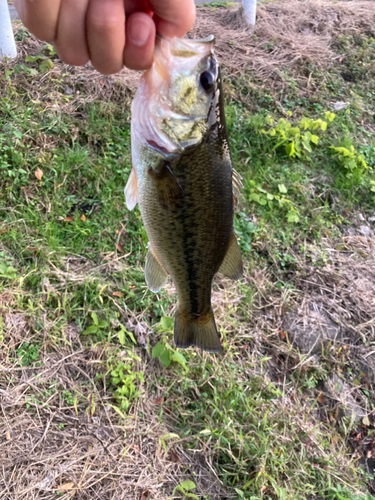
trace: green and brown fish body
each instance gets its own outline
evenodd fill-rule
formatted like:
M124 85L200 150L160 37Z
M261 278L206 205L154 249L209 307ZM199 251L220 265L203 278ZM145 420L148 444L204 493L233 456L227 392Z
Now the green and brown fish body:
M175 319L174 332L176 346L183 348L193 345L210 352L220 352L221 346L211 306L211 290L213 277L218 272L237 280L242 274L241 256L233 230L233 174L225 127L219 69L212 49L213 39L199 40L158 39L153 68L144 75L132 106L132 145L133 169L125 191L128 208L132 209L138 201L149 242L149 250L146 258L145 275L147 284L152 291L159 291L170 274L175 285L178 297L178 306Z

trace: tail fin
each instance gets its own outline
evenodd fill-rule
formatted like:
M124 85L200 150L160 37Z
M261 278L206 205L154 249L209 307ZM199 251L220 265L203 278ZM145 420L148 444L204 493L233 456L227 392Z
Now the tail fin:
M222 349L218 333L216 327L214 317L212 310L208 313L192 320L190 315L187 315L179 308L176 313L174 325L174 340L177 348L186 348L190 346L196 346L205 351L213 353L220 353Z

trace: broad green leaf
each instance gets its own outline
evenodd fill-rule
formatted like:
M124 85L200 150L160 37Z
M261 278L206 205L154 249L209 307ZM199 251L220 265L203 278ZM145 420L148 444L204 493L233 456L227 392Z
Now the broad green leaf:
M173 326L174 322L173 318L167 317L162 317L160 321L162 328L169 331L173 330Z
M267 204L267 199L265 198L267 197L261 196L258 202L261 206L263 206Z
M327 122L322 121L322 124L321 122L320 127L322 131L326 131L327 127Z
M167 350L163 350L165 351L162 351L159 357L160 360L162 364L166 367L168 367L171 363L171 356L169 351Z
M304 117L300 120L299 124L301 128L302 127L305 130L312 128L313 128L313 122L312 120L305 117Z
M130 338L134 344L137 344L137 342L132 332L128 331L129 330L124 329L124 331Z
M196 488L196 484L192 481L190 480L186 480L182 482L181 482L179 486L181 486L184 490L188 491L192 490Z
M164 347L163 344L159 343L158 343L153 347L152 352L152 358L156 358L160 356L160 354L164 351Z
M120 344L123 345L125 344L125 334L124 330L121 330L118 332L118 336Z
M278 188L280 192L280 193L285 194L287 193L287 189L285 185L284 184L280 184L279 183Z
M35 62L39 60L43 60L44 58L44 56L26 56L25 58L25 62Z
M52 69L54 65L53 66L53 62L49 59L44 59L39 65L39 67L40 71L45 72L49 71L49 69Z
M297 213L298 212L293 211L291 212L289 212L287 216L287 221L289 222L293 222L295 223L299 221L299 217Z
M186 360L184 356L179 352L174 352L172 355L172 360L178 363L184 367L185 369L186 367Z
M90 334L97 333L99 329L98 326L94 325L91 325L82 332L82 335L86 335Z
M186 491L179 485L175 487L173 491L173 496L177 490L178 491L179 491L183 493L184 495Z
M336 115L333 113L328 111L328 112L325 113L325 119L329 121L330 122L332 122L334 119Z
M288 157L292 157L295 153L295 147L294 142L291 142L287 144L285 150L286 148L286 153Z
M191 498L196 499L194 500L199 500L199 497L196 495L192 493L189 493L185 492L185 496Z
M91 315L94 325L98 326L99 323L97 315L95 312L92 312Z
M253 192L253 193L250 194L249 199L250 201L254 201L258 203L259 203L260 197L258 194Z
M108 327L109 325L107 321L102 320L102 321L99 322L98 326L100 329L104 329Z
M306 150L311 153L312 151L312 150L309 140L305 140L305 138L302 142L303 145Z
M319 137L317 135L311 134L311 135L310 139L313 144L317 145L319 141Z

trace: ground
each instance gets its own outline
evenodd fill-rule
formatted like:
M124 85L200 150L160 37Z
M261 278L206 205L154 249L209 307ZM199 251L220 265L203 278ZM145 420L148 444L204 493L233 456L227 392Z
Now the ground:
M146 289L143 272L147 241L138 210L127 212L122 194L130 169L130 104L139 75L127 71L112 77L102 77L89 66L77 69L60 63L51 45L39 43L17 20L13 24L19 52L18 60L0 65L0 460L0 490L4 499L165 499L169 498L355 500L372 499L375 458L374 370L375 364L375 140L375 6L369 2L290 1L259 2L256 33L249 33L236 6L217 2L198 8L198 19L191 36L215 35L224 78L226 112L233 162L244 184L234 220L246 271L238 283L217 277L213 289L213 304L224 347L224 355L214 356L193 350L177 351L173 346L172 319L177 298L171 283L156 296Z

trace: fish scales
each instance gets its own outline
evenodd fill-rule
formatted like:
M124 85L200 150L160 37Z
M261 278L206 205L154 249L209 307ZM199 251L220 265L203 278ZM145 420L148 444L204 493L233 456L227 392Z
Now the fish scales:
M231 166L229 162L224 163L213 150L218 147L209 143L202 144L183 155L179 161L172 167L173 173L183 192L167 206L160 202L159 187L152 176L146 176L145 181L140 190L140 204L142 218L153 249L166 270L173 278L181 306L192 314L198 314L203 311L209 313L212 278L218 270L227 250L232 232L233 206L231 179Z
M212 47L212 40L196 41L174 39L168 40L159 40L153 69L145 76L132 107L132 144L133 170L125 191L128 207L132 208L138 202L150 246L146 259L145 275L148 286L155 291L161 288L169 273L175 285L179 301L175 321L174 332L176 345L183 348L194 345L211 352L219 352L221 347L211 306L211 290L213 277L219 270L235 280L242 274L242 263L236 239L233 232L233 215L234 199L232 181L233 174L226 132L220 75ZM168 64L173 64L173 57L177 66L189 58L190 75L186 69L181 73L168 71ZM158 69L158 55L163 64ZM185 97L189 104L183 103Z

